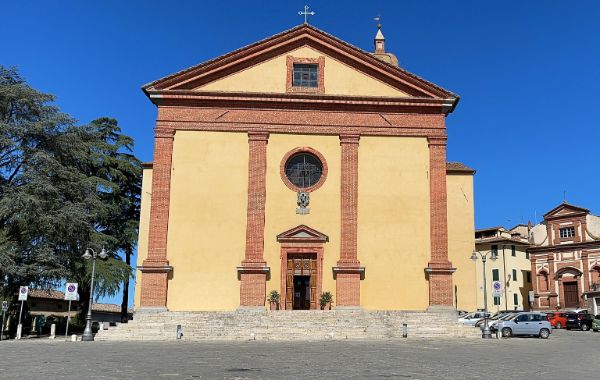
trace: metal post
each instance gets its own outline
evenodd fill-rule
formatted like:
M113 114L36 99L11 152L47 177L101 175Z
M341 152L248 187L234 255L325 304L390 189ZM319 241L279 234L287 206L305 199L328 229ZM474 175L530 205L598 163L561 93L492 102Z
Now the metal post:
M68 341L68 331L70 319L71 304L71 300L69 300L68 307L67 321L66 326L65 337L65 341Z
M2 341L4 329L5 319L5 311L3 308L2 319L2 325L0 325L0 341Z
M94 285L95 269L96 255L94 252L93 259L93 264L92 273L91 286L89 302L89 308L86 317L86 326L83 333L82 337L82 341L94 341L94 338L91 325L92 321L92 307L93 299Z
M491 339L492 337L488 322L488 316L487 293L487 288L486 271L486 267L487 255L482 255L483 270L484 292L484 328L482 332L482 338L487 339Z
M21 339L22 333L22 326L21 322L23 306L24 301L22 299L21 302L19 317L19 322L17 328L17 339Z

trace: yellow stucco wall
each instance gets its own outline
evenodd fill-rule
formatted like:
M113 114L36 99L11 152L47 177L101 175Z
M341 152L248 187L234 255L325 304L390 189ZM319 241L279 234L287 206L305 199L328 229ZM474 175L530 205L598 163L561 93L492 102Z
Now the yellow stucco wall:
M167 253L170 264L174 268L169 282L167 306L169 310L233 310L239 306L239 284L236 271L244 256L247 200L248 149L247 134L191 131L177 131L174 140Z
M372 96L407 97L407 94L387 84L360 72L333 58L308 46L305 46L271 59L226 77L204 85L196 89L196 91L250 92L273 93L286 93L287 67L286 58L287 54L299 58L317 58L325 55L325 65L324 80L325 94L335 95Z
M141 195L141 201L140 220L138 237L137 256L137 266L141 266L144 260L146 259L148 251L148 235L150 220L150 212L152 180L152 168L144 168L143 173ZM140 305L141 283L141 273L138 269L136 273L134 301L134 307L138 307Z
M453 174L447 176L448 231L448 258L457 269L453 276L455 288L455 297L457 309L471 311L476 309L477 301L476 271L475 263L469 258L474 248L474 208L473 175Z
M360 141L359 152L358 248L359 260L366 269L365 278L361 284L361 306L366 309L378 309L425 310L428 305L428 286L424 271L430 257L429 196L429 157L427 141L422 138L362 137Z
M267 151L267 167L265 223L265 250L264 257L271 269L271 279L267 283L267 294L272 290L280 291L281 262L280 257L281 244L275 240L277 235L302 223L329 236L329 242L324 243L323 274L323 283L322 290L331 292L335 298L336 287L331 268L335 265L339 258L340 242L340 191L341 151L338 136L295 135L271 134L269 140ZM297 193L286 187L280 176L280 164L286 153L298 147L310 147L321 153L325 158L328 168L327 178L320 188L310 194L310 213L306 215L296 214Z

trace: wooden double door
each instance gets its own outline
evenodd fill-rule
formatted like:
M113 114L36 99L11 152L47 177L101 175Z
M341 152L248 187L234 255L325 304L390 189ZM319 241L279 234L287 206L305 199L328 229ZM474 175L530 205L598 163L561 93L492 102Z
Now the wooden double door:
M286 289L285 294L286 310L304 310L317 310L317 253L300 253L298 254L289 254L287 258Z
M577 282L563 282L564 307L575 307L579 306L579 295L578 286Z

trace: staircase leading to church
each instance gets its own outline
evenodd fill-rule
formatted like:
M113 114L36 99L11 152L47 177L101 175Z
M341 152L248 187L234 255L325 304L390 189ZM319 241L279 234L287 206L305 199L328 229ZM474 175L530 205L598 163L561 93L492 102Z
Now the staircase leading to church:
M454 313L437 313L390 311L340 310L322 311L273 311L240 310L231 312L137 312L133 321L99 332L96 336L96 340L112 341L127 340L176 340L177 325L181 325L183 330L183 341L219 340L285 340L402 339L403 323L408 323L408 338L473 338L482 337L479 329L458 324Z

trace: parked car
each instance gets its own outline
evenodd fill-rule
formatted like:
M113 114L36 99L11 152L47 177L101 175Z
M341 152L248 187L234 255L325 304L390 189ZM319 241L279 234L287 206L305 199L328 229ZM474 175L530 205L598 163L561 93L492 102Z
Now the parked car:
M499 322L510 319L511 318L516 314L514 313L508 313L506 314L500 315L498 319L492 321L489 325L491 331L495 333L497 331L496 326Z
M560 329L566 326L567 321L566 320L566 313L564 312L550 312L546 313L546 315L547 319L551 324L553 328L555 328Z
M503 310L497 312L488 318L488 324L490 324L494 321L496 321L502 317L507 315L514 314L520 312L524 312L524 310ZM480 319L475 325L475 327L479 327L483 328L484 320L485 319Z
M547 339L550 335L552 331L552 328L550 324L543 314L532 312L524 312L516 314L508 319L499 321L496 325L496 329L501 332L502 337L508 337L520 335L532 335L537 336L543 339Z
M595 315L593 320L592 323L592 329L595 333L596 332L600 331L600 315Z
M592 323L594 316L590 314L586 313L566 313L566 323L565 327L567 330L576 329L580 329L583 331L589 331L592 327Z
M458 319L458 322L466 325L473 326L487 314L488 317L491 316L491 313L477 312L473 312L463 316Z

